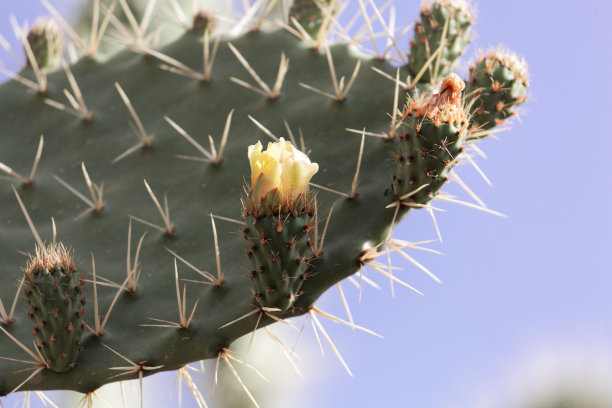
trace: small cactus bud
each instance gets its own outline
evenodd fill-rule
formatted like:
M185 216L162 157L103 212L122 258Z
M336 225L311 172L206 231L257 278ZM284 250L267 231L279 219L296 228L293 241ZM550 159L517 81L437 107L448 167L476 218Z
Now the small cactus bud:
M191 31L199 35L203 36L207 32L212 33L216 27L217 21L216 17L211 13L207 11L202 10L195 14L193 18Z
M467 0L429 0L423 2L420 15L420 20L415 24L414 33L414 39L410 42L409 69L412 76L416 76L429 61L430 57L435 53L442 44L443 34L445 34L444 43L438 57L431 63L430 68L426 70L420 81L422 83L427 83L447 75L453 71L456 63L471 41L470 32L474 18L472 8ZM433 78L433 73L437 73L437 78ZM438 67L434 66L439 63Z
M396 171L391 177L393 181L392 187L396 198L401 201L403 197L409 194L410 200L418 204L425 204L430 201L445 182L449 172L455 164L467 136L468 114L465 109L462 94L465 84L457 75L451 74L442 80L439 93L414 100L410 98L402 115L403 119L401 128L405 136L398 138L396 151L392 153L401 160L396 160Z
M319 1L309 0L294 0L289 12L289 17L294 18L311 37L316 38L318 35L324 20L326 11L324 8L328 7L332 0L323 0Z
M81 319L84 312L81 290L84 283L84 276L77 271L71 251L60 244L52 244L43 248L37 247L35 255L31 257L25 269L24 288L26 300L31 309L28 315L34 324L34 332L37 342L37 347L44 358L48 363L49 369L55 372L64 372L70 370L76 363L80 349L79 344L83 332L84 324Z
M501 123L515 114L515 108L525 102L527 89L529 81L527 65L524 60L519 58L513 53L501 49L497 49L478 59L473 70L470 71L470 75L466 89L467 101L471 108L472 121L482 130L488 130Z
M34 55L38 67L44 69L52 69L56 67L61 58L64 44L61 31L55 21L51 19L38 19L31 28L27 36L27 40ZM28 59L28 65L32 64Z

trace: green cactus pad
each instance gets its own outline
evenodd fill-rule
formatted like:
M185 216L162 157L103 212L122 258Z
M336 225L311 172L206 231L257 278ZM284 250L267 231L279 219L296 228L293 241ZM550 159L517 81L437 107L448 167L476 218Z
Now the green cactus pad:
M163 226L159 212L142 182L145 178L162 204L165 193L176 232L173 236L132 220L132 263L139 238L146 232L140 253L141 275L135 293L122 292L110 317L102 338L87 332L76 368L59 376L46 369L24 385L22 389L72 389L87 392L111 381L111 368L125 363L100 344L103 343L131 359L172 370L192 361L216 357L218 351L255 327L256 315L219 330L225 324L253 310L252 282L245 277L253 267L244 254L245 244L237 224L216 220L225 283L219 287L192 283L190 302L201 299L190 328L181 330L142 327L154 318L178 322L178 313L170 305L175 305L173 258L166 247L200 269L215 270L215 253L209 213L241 221L243 185L250 173L246 147L265 136L250 119L249 114L279 137L287 137L285 119L296 137L301 132L312 161L321 167L312 182L350 193L359 152L360 136L346 132L346 127L381 132L387 131L396 86L369 68L395 70L382 61L364 60L358 78L343 104L300 87L300 81L323 89L332 88L326 54L309 49L286 32L253 32L231 41L268 84L274 82L281 50L290 60L290 67L279 99L272 100L232 82L229 77L245 78L244 68L223 40L220 45L210 84L160 70L161 63L151 57L124 51L103 64L86 58L71 68L94 119L88 122L46 105L43 98L14 81L1 85L0 108L9 119L0 124L2 135L0 161L25 172L22 163L31 163L41 133L45 135L44 149L34 184L17 188L43 239L51 239L51 216L56 221L59 240L73 247L80 270L89 270L88 263L79 262L94 253L98 275L121 285L126 277L127 234L130 215ZM360 269L358 258L365 244L376 245L387 237L394 211L385 208L392 200L384 194L393 165L388 156L394 142L376 138L366 139L356 199L350 199L325 191L317 191L320 219L325 219L335 202L321 257L311 262L318 275L302 283L303 294L294 302L295 312L279 317L303 314L327 288ZM4 271L0 297L12 300L22 258L18 251L32 251L34 240L8 182L3 181L0 188L3 205L0 222L7 227L0 229L0 265ZM236 108L221 164L177 158L198 155L198 151L163 119L167 116L206 147L209 133L218 145L228 112ZM201 67L202 37L190 32L161 51L189 66ZM81 215L89 206L57 181L55 175L86 195L87 189L80 163L84 162L93 183L104 184L104 210ZM140 142L129 126L131 117L113 83L120 83L148 133L155 134L151 147L142 148L114 163L115 158ZM25 379L27 373L9 374L24 367L19 363L0 360L0 389L8 392ZM346 45L331 46L337 72L353 72L356 52ZM70 88L64 72L49 74L49 98L61 101L63 88ZM19 339L31 339L31 326L23 322L24 310L7 329ZM117 288L97 287L102 317L114 298ZM23 352L6 337L0 335L0 348L7 355L21 356ZM179 262L179 277L198 281L201 277ZM83 319L92 327L94 311L89 307ZM83 288L88 299L93 299L92 284ZM277 58L267 58L272 47ZM262 325L273 322L265 316Z
M513 115L517 106L525 102L527 97L528 77L526 63L513 54L508 52L495 50L485 57L479 58L475 66L470 67L470 75L466 87L466 99L468 104L472 104L470 109L473 121L484 131L502 123Z
M431 63L430 68L426 70L420 81L424 83L429 83L447 75L455 70L455 65L471 41L470 36L471 27L473 22L473 14L466 0L436 0L424 2L420 15L420 21L416 22L414 29L414 37L410 44L409 67L411 75L416 76L440 46L444 33L446 41L438 57ZM432 77L438 65L436 78ZM443 31L447 24L446 32Z

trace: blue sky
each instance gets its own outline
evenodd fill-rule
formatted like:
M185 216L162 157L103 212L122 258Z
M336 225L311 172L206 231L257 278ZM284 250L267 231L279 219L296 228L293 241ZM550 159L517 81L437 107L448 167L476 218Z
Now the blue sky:
M489 188L469 165L461 168L461 175L489 206L510 216L507 220L461 207L444 204L448 212L437 216L445 243L433 247L444 252L444 256L421 254L415 255L444 281L440 286L406 263L403 277L427 294L423 297L398 287L393 299L385 281L381 292L367 288L360 304L355 290L344 284L357 322L386 336L384 341L328 323L329 330L356 377L350 378L331 356L313 358L326 374L312 377L293 392L294 407L385 406L420 407L489 407L522 406L525 397L550 388L580 386L576 373L587 383L612 382L612 272L609 257L612 247L610 159L612 140L607 121L611 116L612 74L612 33L608 16L612 15L612 2L592 0L573 2L515 0L511 2L483 0L478 5L478 20L466 62L478 49L502 44L524 56L529 63L532 93L519 123L515 121L513 129L481 144L489 158L478 162L495 186ZM8 15L13 12L21 21L45 12L36 0L0 1L0 34L12 39ZM428 214L414 212L398 228L393 236L414 241L436 238ZM398 20L413 21L418 12L419 2L401 0L397 2ZM322 308L342 312L335 293L324 296ZM51 2L66 11L76 0ZM406 49L408 38L399 43Z

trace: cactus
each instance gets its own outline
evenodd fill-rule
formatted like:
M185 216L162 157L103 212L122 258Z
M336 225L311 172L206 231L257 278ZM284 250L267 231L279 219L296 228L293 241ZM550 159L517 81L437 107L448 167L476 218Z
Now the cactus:
M34 23L27 36L27 42L34 56L34 60L39 68L55 68L61 57L63 46L63 41L61 32L54 20L39 20ZM31 66L34 62L28 59L27 63ZM26 48L26 53L29 51Z
M484 57L479 58L475 66L470 66L470 76L466 88L467 103L472 102L470 111L474 121L483 129L487 130L502 124L515 113L515 108L526 101L526 92L528 85L528 75L526 63L512 53L498 49L489 53Z
M446 76L453 71L458 60L465 51L471 40L470 33L474 17L471 7L466 0L445 0L441 1L427 1L423 3L420 15L421 19L414 25L414 37L410 44L409 69L412 75L416 76L424 68L423 82L436 82L437 78ZM432 56L437 60L435 65L431 60Z
M0 354L10 359L0 360L0 391L68 389L88 393L107 383L172 370L202 359L231 359L230 344L240 336L280 320L311 313L330 316L313 306L323 292L373 262L390 242L392 228L414 208L427 207L430 200L443 198L438 192L467 146L490 133L492 119L480 120L479 110L503 103L503 118L511 116L517 101L522 101L526 84L523 71L512 78L502 58L496 59L492 71L479 62L466 82L471 94L462 93L463 82L450 70L467 45L470 9L456 6L464 2L440 0L431 5L436 24L422 13L424 33L431 42L451 47L432 56L412 50L423 61L396 68L387 60L359 54L351 44L325 42L332 24L317 24L306 31L318 38L316 44L295 25L283 31L260 15L239 37L213 33L214 25L202 26L201 12L181 37L158 49L146 21L125 26L109 12L98 20L89 39L71 38L83 55L79 61L52 72L28 66L0 89L0 109L7 119L0 123L0 170L7 174L0 182L0 217L1 319ZM15 297L16 282L23 282L17 289L17 302L24 292L37 320L62 308L62 324L80 328L81 316L89 328L63 337L34 322L42 357L25 345L32 341L32 326L20 307L8 313L3 303ZM111 24L128 48L103 60L95 56L106 25ZM290 12L295 16L322 12L315 20L336 18L335 3L296 1ZM73 249L76 260L38 265L55 250L67 254L57 242ZM509 93L475 92L492 78L513 90ZM70 357L59 367L55 363L65 348L46 348L52 338L70 347ZM21 372L26 350L36 360L34 373ZM436 75L416 75L420 63L431 64ZM23 272L24 255L37 246L39 251ZM274 139L280 145L263 152L259 141ZM446 19L446 40L440 43L439 18ZM65 300L61 307L50 300L49 289ZM437 93L411 93L417 83ZM33 158L35 163L28 177L21 175ZM87 309L82 308L80 290L87 298ZM413 84L394 79L411 76ZM116 367L130 361L117 376ZM376 270L398 281L381 267ZM452 6L457 13L442 12Z
M36 347L42 355L49 370L59 373L67 371L75 366L79 353L82 349L82 342L81 337L86 325L81 319L84 313L85 297L81 297L81 289L84 283L84 275L75 268L74 260L68 250L60 244L36 248L36 255L30 259L24 274L24 291L26 303L32 307L27 316L34 322L34 332L37 340Z

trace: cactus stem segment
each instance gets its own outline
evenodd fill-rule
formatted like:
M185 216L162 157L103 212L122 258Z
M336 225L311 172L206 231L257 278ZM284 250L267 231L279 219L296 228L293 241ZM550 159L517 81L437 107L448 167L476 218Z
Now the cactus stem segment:
M235 77L230 77L231 81L266 97L272 100L278 99L280 97L280 93L284 80L289 68L289 59L282 53L276 80L272 88L269 87L259 76L255 70L241 53L229 42L228 46L245 69L261 89L260 89L249 83Z
M344 76L338 81L332 56L328 46L326 46L325 49L329 69L335 94L329 93L304 83L300 82L299 85L306 89L340 102L344 102L358 75L361 64L361 60L358 60L349 81L345 85Z
M1 162L0 163L0 170L11 176L24 185L32 185L34 182L34 180L38 166L42 153L44 142L44 137L45 136L41 135L38 147L31 170L28 178L26 178L8 166Z

